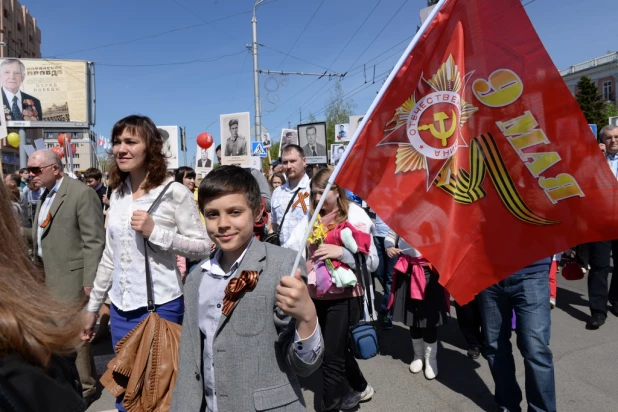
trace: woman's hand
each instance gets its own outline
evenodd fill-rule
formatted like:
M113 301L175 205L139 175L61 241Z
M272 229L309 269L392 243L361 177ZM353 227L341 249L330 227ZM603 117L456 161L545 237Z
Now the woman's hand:
M340 260L343 256L343 247L330 244L321 244L318 248L313 254L312 257L323 261L327 259Z
M393 247L388 247L386 250L387 256L390 258L392 258L401 254L401 250L397 248Z
M102 203L105 205L109 206L110 204L109 200L106 194L104 194L102 198Z
M149 239L155 226L152 218L146 211L142 210L138 210L133 213L131 220L131 228L135 231L141 234L144 238Z
M84 325L81 337L81 341L91 341L94 337L95 333L94 332L94 328L98 315L97 313L93 312L84 312L83 319L83 325Z

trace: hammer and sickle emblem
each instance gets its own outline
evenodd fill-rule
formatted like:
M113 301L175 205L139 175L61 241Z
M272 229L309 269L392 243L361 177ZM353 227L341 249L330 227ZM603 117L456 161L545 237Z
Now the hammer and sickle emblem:
M447 146L447 140L454 134L457 124L457 119L456 114L453 109L451 114L452 122L451 126L449 130L445 130L445 126L444 121L449 119L448 115L443 112L434 113L434 122L436 122L440 125L438 130L433 124L423 125L417 128L421 131L429 130L431 134L442 142L442 146L445 147Z

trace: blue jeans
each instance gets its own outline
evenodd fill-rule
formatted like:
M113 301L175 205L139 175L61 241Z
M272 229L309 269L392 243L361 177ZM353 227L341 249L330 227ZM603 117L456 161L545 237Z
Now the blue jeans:
M384 244L385 237L379 237L375 236L373 239L376 247L379 261L378 269L373 273L380 283L384 291L382 301L380 307L380 312L387 312L387 305L390 298L394 267L397 261L397 257L391 259L387 256Z
M524 359L526 396L528 404L528 411L556 411L556 402L553 357L549 346L551 321L550 312L548 271L525 274L515 274L481 292L477 298L481 313L482 325L486 343L486 355L495 384L495 399L499 406L507 408L511 412L521 411L522 393L515 376L516 370L510 341L512 313L513 309L517 318L516 330L517 336L517 345Z

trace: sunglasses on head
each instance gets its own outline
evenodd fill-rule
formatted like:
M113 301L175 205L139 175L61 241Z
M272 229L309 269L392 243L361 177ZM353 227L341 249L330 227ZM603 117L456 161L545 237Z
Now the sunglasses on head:
M50 164L45 166L39 167L28 167L27 170L29 174L38 175L42 172L42 170L46 168L54 165L55 164Z

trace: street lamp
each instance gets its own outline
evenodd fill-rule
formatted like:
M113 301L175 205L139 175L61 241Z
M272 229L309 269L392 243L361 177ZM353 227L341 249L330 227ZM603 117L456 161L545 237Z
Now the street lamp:
M253 60L254 82L254 94L255 116L254 125L255 135L254 137L256 141L260 141L258 139L261 135L261 105L259 93L259 80L258 57L257 28L256 10L257 6L263 2L263 0L257 0L255 4L254 3L252 22L252 50Z

